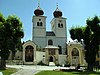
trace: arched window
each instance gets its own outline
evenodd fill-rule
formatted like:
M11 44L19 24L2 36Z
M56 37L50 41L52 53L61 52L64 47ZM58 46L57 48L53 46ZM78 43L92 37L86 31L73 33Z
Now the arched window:
M53 45L53 41L51 39L49 40L48 41L48 45Z
M63 28L63 24L61 24L61 28Z
M58 27L60 28L60 23L58 23Z
M79 56L79 51L75 48L73 48L72 52L72 56Z
M58 23L58 28L63 28L63 23Z
M40 22L40 26L42 26L42 22Z
M37 26L39 26L39 22L37 22Z
M41 22L37 22L37 26L43 26L43 23Z

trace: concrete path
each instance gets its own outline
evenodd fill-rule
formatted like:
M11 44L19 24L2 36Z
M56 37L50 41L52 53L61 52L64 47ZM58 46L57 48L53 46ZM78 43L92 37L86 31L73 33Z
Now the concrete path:
M20 69L26 69L39 70L48 70L61 69L69 69L69 67L63 67L51 66L45 66L33 65L7 65L7 67Z
M61 68L64 69L70 69L65 67L49 66L45 66L31 65L7 65L7 67L19 69L17 70L19 71L13 74L10 75L33 75L43 70L48 70L61 69Z
M22 69L17 72L13 74L10 75L33 75L39 72L38 70L26 69Z
M34 75L39 72L43 70L52 70L58 68L53 66L51 67L47 66L43 66L33 65L7 65L7 67L19 69L18 70L16 73L10 74L13 75Z
M49 70L62 69L75 69L75 67L74 66L68 67L62 67L58 66L60 67L54 66L46 66L32 65L8 65L6 66L10 68L14 68L18 69L18 72L17 72L13 74L10 75L33 75L43 70Z

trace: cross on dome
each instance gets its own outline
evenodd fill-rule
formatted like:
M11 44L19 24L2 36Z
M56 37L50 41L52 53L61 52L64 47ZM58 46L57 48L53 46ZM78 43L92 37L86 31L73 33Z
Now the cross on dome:
M61 17L62 16L62 12L60 11L58 7L58 3L57 2L57 7L53 14L55 18Z
M37 9L41 9L40 6L40 0L38 0L38 5Z
M60 11L58 7L58 3L57 2L57 7L55 11Z
M40 0L38 0L38 6L36 10L34 12L35 15L38 16L45 14L44 13L42 9L40 7Z

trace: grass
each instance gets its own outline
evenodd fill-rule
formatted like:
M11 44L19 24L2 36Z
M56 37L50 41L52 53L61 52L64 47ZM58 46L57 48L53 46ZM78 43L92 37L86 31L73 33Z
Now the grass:
M1 73L2 71L3 75L10 75L18 70L14 69L15 68L8 68L5 70L0 70Z
M67 72L55 71L42 71L34 75L100 75L100 72L74 72L76 71L71 72Z

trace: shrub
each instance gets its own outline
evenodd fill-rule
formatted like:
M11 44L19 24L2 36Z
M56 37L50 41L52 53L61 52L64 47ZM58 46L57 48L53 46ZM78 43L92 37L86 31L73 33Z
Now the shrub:
M40 65L47 66L46 64L41 61L36 65Z

